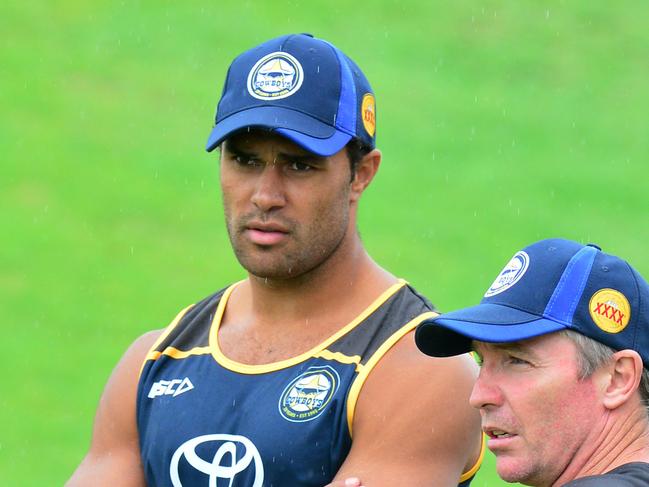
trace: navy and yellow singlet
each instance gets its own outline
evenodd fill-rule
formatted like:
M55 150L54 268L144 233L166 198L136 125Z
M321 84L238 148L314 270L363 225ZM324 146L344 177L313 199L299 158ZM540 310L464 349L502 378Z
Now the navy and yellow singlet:
M149 486L262 487L321 487L332 480L349 452L352 440L352 421L359 392L370 371L391 346L433 313L431 304L402 280L386 291L357 318L310 351L296 357L271 364L247 365L231 361L220 352L217 339L218 330L229 296L236 285L231 286L182 311L154 344L143 365L137 394L137 422L142 460L146 481ZM460 479L460 486L467 486L479 467L480 462Z

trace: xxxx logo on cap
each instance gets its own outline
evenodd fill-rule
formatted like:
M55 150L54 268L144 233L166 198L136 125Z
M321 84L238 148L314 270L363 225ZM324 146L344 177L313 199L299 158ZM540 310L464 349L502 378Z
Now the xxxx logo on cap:
M589 303L589 311L592 318L596 325L601 329L610 333L619 333L628 325L630 318L630 305L626 297L620 292L613 289L601 289L592 296Z
M376 126L376 116L375 101L374 96L370 93L368 93L363 96L361 109L362 115L363 125L368 134L373 137L375 132Z

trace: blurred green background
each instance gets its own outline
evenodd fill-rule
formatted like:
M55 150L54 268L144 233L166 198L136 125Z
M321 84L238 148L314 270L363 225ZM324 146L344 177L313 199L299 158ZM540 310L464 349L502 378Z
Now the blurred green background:
M385 0L341 2L315 0L279 2L223 1L206 2L26 1L8 0L0 5L0 163L2 168L0 210L3 242L0 253L0 296L2 393L0 397L0 485L62 485L87 450L95 407L109 373L129 343L146 330L165 326L181 308L244 275L232 255L223 225L216 157L203 151L228 64L234 55L275 35L307 31L336 43L364 69L378 96L378 144L385 156L380 174L361 202L360 230L371 255L394 273L407 279L445 311L476 302L511 255L521 247L541 238L559 236L597 244L628 259L644 276L649 276L646 246L649 239L647 181L649 78L649 3L585 0L566 2ZM500 486L491 454L473 485Z

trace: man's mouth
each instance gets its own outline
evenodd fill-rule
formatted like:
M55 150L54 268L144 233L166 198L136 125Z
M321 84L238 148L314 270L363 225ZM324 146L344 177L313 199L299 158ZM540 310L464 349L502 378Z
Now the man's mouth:
M257 230L267 232L273 232L288 233L288 229L283 225L278 223L272 222L260 222L255 221L245 224L246 229Z
M516 436L506 431L495 429L491 429L493 430L487 430L486 433L490 438L502 439L503 438L509 438L514 436Z
M286 227L276 223L272 223L250 222L245 227L244 234L249 238L252 243L263 246L269 246L279 243L287 237L288 231Z

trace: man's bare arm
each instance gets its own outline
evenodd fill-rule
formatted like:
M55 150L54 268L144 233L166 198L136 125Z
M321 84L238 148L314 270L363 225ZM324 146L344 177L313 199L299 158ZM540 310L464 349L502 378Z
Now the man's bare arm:
M461 475L475 465L480 455L482 440L479 413L469 406L468 400L477 372L477 366L468 355L445 359L433 359L422 354L415 346L413 334L409 333L396 344L381 360L370 374L359 396L353 423L353 443L350 453L336 476L336 481L341 482L350 477L359 477L365 487L385 487L397 485L420 486L457 486Z
M91 444L89 451L65 487L110 487L118 485L122 487L145 487L145 481L141 465L136 420L136 394L140 368L149 349L161 331L154 331L146 334L137 339L129 348L115 368L108 381L100 400L95 419Z

